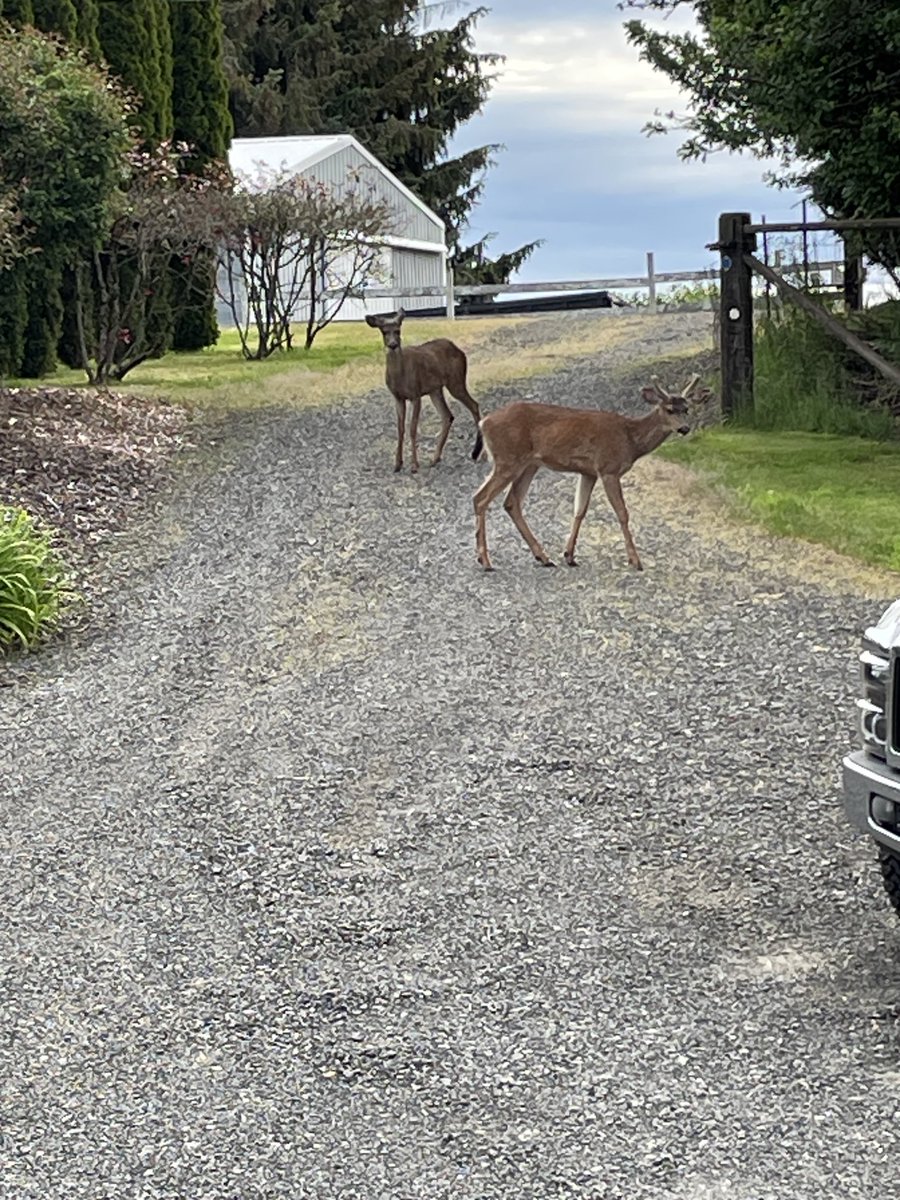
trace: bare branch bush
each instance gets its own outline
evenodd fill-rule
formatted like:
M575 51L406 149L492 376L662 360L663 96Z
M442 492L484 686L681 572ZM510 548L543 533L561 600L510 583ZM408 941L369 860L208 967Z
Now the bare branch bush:
M209 271L208 258L202 251L211 250L216 242L204 196L222 183L218 170L197 176L179 170L190 147L163 143L150 150L135 150L129 157L129 178L119 197L107 239L76 267L76 326L80 362L91 383L105 385L112 379L119 380L146 359L160 356L166 348L167 333L160 309L177 311L178 304L188 302L192 289L190 275L181 297L164 293L170 260L174 255L198 271Z
M377 261L382 242L394 226L389 203L355 181L336 189L291 173L260 168L252 179L241 178L232 189L224 189L207 197L213 212L211 223L217 230L217 292L233 318L246 359L265 359L278 350L290 350L293 345L292 325L299 311L305 311L307 350L318 332L334 319L348 297L358 291Z

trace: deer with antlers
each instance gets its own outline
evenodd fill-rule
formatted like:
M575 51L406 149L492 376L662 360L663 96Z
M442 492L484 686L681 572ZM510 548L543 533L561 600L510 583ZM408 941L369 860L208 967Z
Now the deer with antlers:
M403 446L407 402L412 406L410 428L411 472L418 472L417 437L422 395L429 395L441 421L441 428L431 465L436 466L440 461L454 418L445 398L444 387L470 411L477 426L481 418L479 407L466 388L467 358L464 352L449 339L435 339L413 347L402 347L401 328L405 314L401 308L395 313L384 315L366 315L368 325L381 331L386 352L386 383L395 400L397 419L398 437L394 470L399 473L403 464Z
M498 492L510 487L503 505L539 564L554 566L523 517L523 502L533 479L542 466L554 471L578 474L573 523L564 554L565 562L574 568L576 543L596 481L600 479L624 534L629 564L639 571L643 567L629 529L629 519L620 481L636 460L653 451L673 433L688 434L689 399L700 377L695 374L680 394L671 394L661 387L656 376L641 392L643 399L654 406L652 412L639 419L608 411L586 410L529 402L515 402L489 414L480 423L480 432L472 456L478 458L483 443L493 463L492 473L474 496L477 560L486 571L492 570L486 539L486 512ZM700 403L709 393L704 389L692 397L691 404Z

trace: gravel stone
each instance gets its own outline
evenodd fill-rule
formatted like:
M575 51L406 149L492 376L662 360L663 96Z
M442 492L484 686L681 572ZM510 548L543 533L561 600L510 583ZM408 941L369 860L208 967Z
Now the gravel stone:
M104 561L117 578L116 610L42 654L10 665L0 699L0 790L3 876L0 1194L20 1200L224 1200L602 1197L606 1200L881 1200L895 1189L900 1084L900 928L880 892L872 848L844 822L837 793L840 757L852 744L856 637L881 605L850 582L802 576L799 548L753 534L734 539L646 459L625 486L645 573L630 572L615 518L598 496L583 531L579 570L537 570L498 501L488 516L496 574L475 567L471 495L488 468L470 462L471 424L461 410L440 468L392 475L393 405L381 386L368 396L314 411L242 414L217 428L218 444L179 479L164 508ZM652 357L671 354L681 383L686 351L711 319L703 313L648 319L629 343L522 386L531 397L640 410L636 384ZM529 494L529 519L549 549L565 542L573 480L542 474ZM531 335L532 323L502 331L511 345ZM508 397L508 388L480 397L486 410ZM437 432L429 412L421 441Z

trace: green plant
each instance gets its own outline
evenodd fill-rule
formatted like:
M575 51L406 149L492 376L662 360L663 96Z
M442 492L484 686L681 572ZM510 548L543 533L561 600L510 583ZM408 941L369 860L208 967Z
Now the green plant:
M695 304L699 303L708 304L719 301L719 287L717 283L696 281L677 285L659 296L659 302L669 305Z
M819 324L802 312L790 308L758 320L755 347L754 407L735 413L734 424L762 430L790 430L884 439L895 435L895 421L889 409L879 404L867 404L856 398L842 347Z
M49 535L36 527L31 516L25 510L0 505L0 654L15 644L27 649L54 629L71 593L64 565L51 545Z

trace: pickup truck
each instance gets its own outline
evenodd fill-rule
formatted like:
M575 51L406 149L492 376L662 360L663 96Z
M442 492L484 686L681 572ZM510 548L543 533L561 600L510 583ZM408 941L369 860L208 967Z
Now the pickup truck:
M861 695L856 702L859 709L862 747L843 760L843 794L846 814L857 827L870 835L876 844L885 890L894 909L900 917L900 600L896 600L884 613L878 623L864 631L859 659L861 667Z

